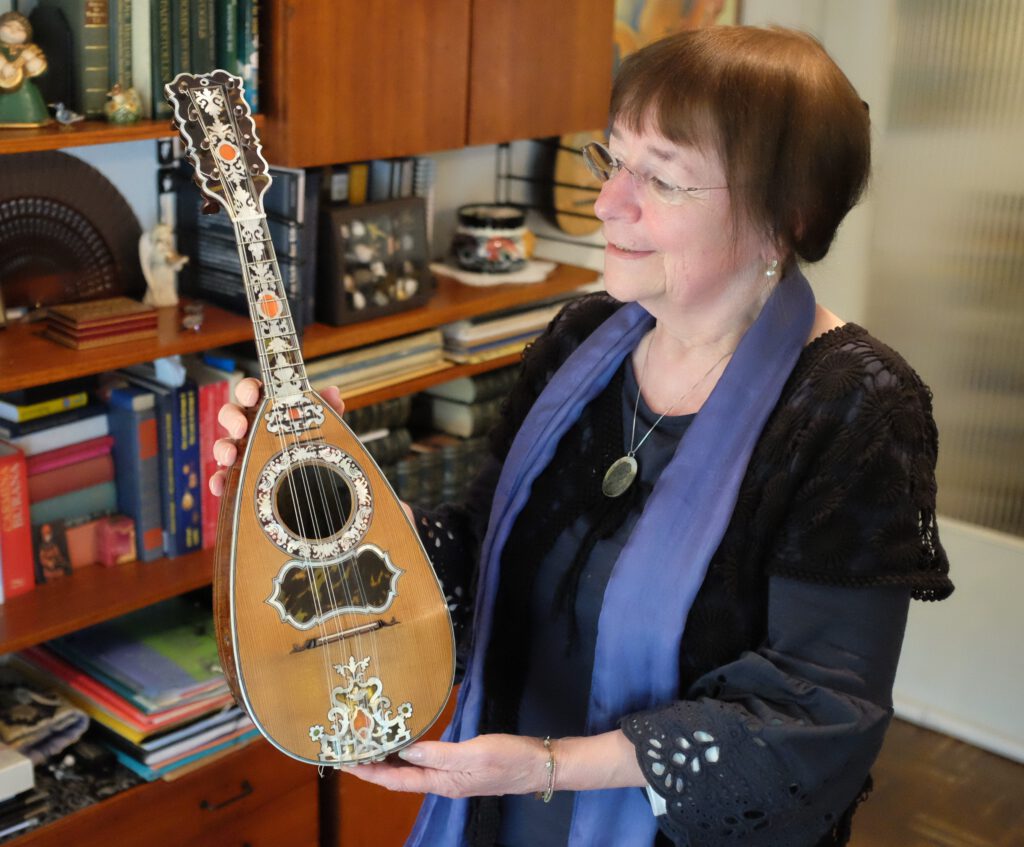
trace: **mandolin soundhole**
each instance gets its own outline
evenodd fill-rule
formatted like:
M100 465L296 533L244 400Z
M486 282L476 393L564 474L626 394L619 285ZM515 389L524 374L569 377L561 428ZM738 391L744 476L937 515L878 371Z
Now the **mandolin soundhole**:
M296 537L316 541L332 538L346 528L352 514L353 494L345 477L336 469L328 465L316 463L306 463L291 469L280 477L275 491L274 504L278 518L288 531Z

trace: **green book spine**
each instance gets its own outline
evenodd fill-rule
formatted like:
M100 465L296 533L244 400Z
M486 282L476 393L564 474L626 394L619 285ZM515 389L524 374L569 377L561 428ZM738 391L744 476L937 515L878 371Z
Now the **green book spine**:
M183 72L190 72L194 71L190 37L191 17L191 7L193 0L176 0L172 14L172 56L173 76Z
M151 23L152 53L152 97L154 118L171 117L171 108L165 97L163 86L173 79L172 37L172 20L173 16L171 0L153 0Z
M216 69L216 50L214 0L191 0L191 25L190 30L192 65L193 71L197 73L205 73Z
M118 82L124 89L134 85L133 70L133 51L132 4L131 0L110 0L109 18L110 22L109 42L110 46L109 67L109 75L111 87Z
M238 0L215 0L215 20L216 66L234 74L238 74Z

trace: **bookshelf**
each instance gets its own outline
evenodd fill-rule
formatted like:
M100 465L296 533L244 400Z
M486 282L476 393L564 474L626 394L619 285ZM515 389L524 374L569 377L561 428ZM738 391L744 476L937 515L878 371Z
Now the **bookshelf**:
M63 580L41 585L24 595L8 599L0 608L0 653L9 653L212 583L213 557L209 550L183 556L146 563L131 563L109 568L97 565L79 569ZM198 333L180 329L176 306L161 310L159 336L150 341L75 352L41 337L41 324L13 325L0 332L0 392L99 372L178 353L188 353L252 338L249 319L208 305L203 327ZM449 278L440 278L433 298L423 307L347 327L310 326L303 341L304 355L309 358L392 338L458 320L533 302L587 285L597 277L594 271L570 266L558 266L547 281L534 284L505 284L484 288L466 287ZM515 363L518 357L513 355L481 363L451 366L391 386L345 397L348 408L356 408L425 389L438 383Z
M7 128L0 130L0 155L30 152L58 150L64 148L174 137L178 132L167 120L142 120L130 125L115 125L103 120L86 120L65 128L58 124L37 128ZM258 128L264 126L265 120L261 114L254 117Z

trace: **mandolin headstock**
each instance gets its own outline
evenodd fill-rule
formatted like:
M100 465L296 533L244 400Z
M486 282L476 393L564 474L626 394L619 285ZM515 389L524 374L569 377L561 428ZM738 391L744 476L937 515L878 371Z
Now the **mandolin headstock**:
M186 152L196 171L195 180L207 202L222 205L232 220L236 221L263 215L262 197L270 185L269 167L263 156L250 110L243 97L243 80L223 70L216 70L202 75L181 73L163 88L173 111L173 119L186 147Z

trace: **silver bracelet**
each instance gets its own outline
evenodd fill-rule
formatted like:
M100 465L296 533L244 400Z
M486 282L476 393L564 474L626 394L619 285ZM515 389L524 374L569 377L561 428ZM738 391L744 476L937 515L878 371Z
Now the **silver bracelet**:
M541 740L548 753L548 759L545 766L547 774L547 781L545 790L536 794L537 798L545 803L549 803L553 796L555 789L555 785L556 763L554 755L550 735Z

